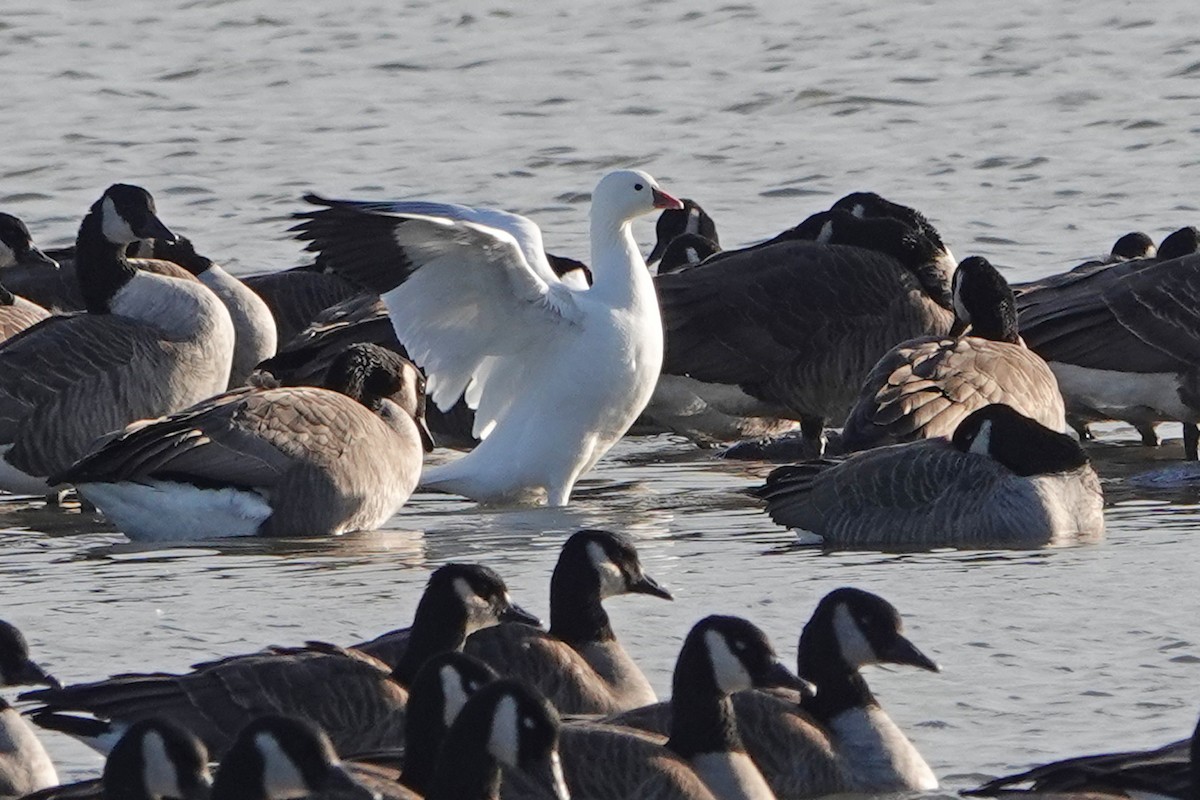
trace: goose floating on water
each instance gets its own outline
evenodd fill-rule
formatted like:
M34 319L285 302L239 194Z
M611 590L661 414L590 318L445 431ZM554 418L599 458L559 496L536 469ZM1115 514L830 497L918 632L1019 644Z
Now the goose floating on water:
M362 344L350 347L331 365L324 387L245 388L222 394L160 419L137 424L105 442L68 469L51 477L51 483L70 483L133 540L185 540L241 536L333 535L379 527L407 501L419 480L424 452L433 448L424 420L424 379L410 361L377 345Z
M491 569L477 565L448 564L434 570L414 616L410 648L394 668L362 652L313 641L306 647L278 648L197 664L190 673L123 674L95 682L24 693L21 698L42 704L32 713L35 724L70 735L105 753L134 721L154 717L168 718L196 734L217 759L228 749L239 729L264 713L303 717L323 726L341 752L355 753L403 746L407 688L425 661L437 654L461 649L466 637L476 630L508 620L537 624L537 619L513 603L503 580Z
M1103 497L1100 482L1081 447L1071 436L1051 430L1005 405L993 404L973 412L955 429L952 440L928 439L863 451L841 460L818 460L775 469L757 492L774 522L796 529L807 542L836 547L1018 546L1100 538L1104 532Z
M476 409L475 433L483 440L469 455L426 471L422 486L488 502L567 504L576 481L625 433L648 401L659 372L662 355L662 330L653 284L630 230L631 220L659 208L679 207L680 202L666 193L644 172L626 170L607 174L595 188L591 212L592 286L584 291L560 280L545 257L539 228L525 218L502 212L428 203L367 203L307 198L323 208L301 214L296 230L329 269L370 287L383 297L400 341L428 375L432 398L445 411L463 394Z
M57 263L34 245L27 227L19 218L0 212L0 343L49 316L49 312L39 304L15 294L3 285L7 271L20 264L32 262L47 269L57 269Z

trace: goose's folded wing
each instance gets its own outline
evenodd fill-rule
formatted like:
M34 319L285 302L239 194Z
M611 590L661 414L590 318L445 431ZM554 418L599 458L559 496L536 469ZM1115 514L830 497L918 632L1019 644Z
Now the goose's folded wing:
M0 443L14 443L6 458L15 466L32 475L47 475L82 456L79 448L99 436L124 427L131 419L155 416L168 404L164 397L178 368L172 349L156 328L121 316L81 314L51 317L0 344Z
M117 675L103 681L27 693L22 697L42 704L33 715L83 711L101 718L130 722L153 717L165 717L196 733L218 757L246 723L263 714L285 714L310 719L323 725L339 749L350 752L385 747L402 741L403 707L408 694L390 679L388 670L373 659L323 644L302 648L279 649L198 664L193 672L181 675L162 673Z
M1200 255L1190 255L1130 273L1104 292L1104 299L1117 319L1134 335L1149 345L1191 365L1200 364Z
M699 380L742 384L769 380L780 367L790 363L810 345L813 335L852 328L862 319L886 314L898 295L918 286L916 278L889 256L855 247L792 241L752 250L682 272L655 277L666 330L665 374L686 374Z
M121 481L157 478L186 481L199 485L269 489L300 459L306 458L315 444L350 443L370 434L358 424L358 415L345 413L356 408L354 401L336 392L313 387L258 389L249 387L223 394L181 412L144 424L135 424L74 465L61 476L64 482L76 483ZM336 460L337 452L326 456Z
M516 238L507 230L448 217L406 215L368 205L329 200L310 195L305 199L324 208L296 215L303 221L293 228L326 269L355 281L384 296L397 336L429 377L429 389L439 407L449 408L474 378L479 392L485 393L489 362L495 357L540 351L583 320L573 292L546 267L531 266Z
M863 541L885 543L892 531L903 531L915 520L955 519L967 526L975 515L984 512L989 495L1010 473L989 459L959 452L943 439L934 439L913 443L894 445L859 453L842 460L813 461L774 470L756 493L767 502L767 512L775 522L785 526L817 531L844 545Z
M899 442L921 438L950 437L961 421L972 412L992 403L1004 403L1058 431L1065 425L1063 402L1055 378L1044 361L1024 346L971 337L956 340L936 339L918 340L892 349L875 367L864 382L863 394L847 422L847 436L853 438L856 450L881 441Z
M362 293L361 287L340 277L309 268L294 268L286 270L245 277L242 281L265 301L277 323L280 344L285 344L312 322L323 310Z
M619 704L603 680L579 653L547 632L520 624L504 624L479 631L468 637L463 651L489 664L502 675L518 678L533 686L563 714L593 714L608 713L618 710Z
M1076 757L1035 767L1024 772L997 778L973 789L961 791L964 796L997 796L1025 793L1091 793L1121 795L1134 790L1170 797L1190 797L1191 779L1190 738L1150 751L1135 751Z
M1020 317L1021 333L1029 347L1047 361L1063 363L1094 369L1149 373L1178 371L1184 363L1170 352L1146 341L1120 319L1113 309L1101 302L1090 301L1085 305L1065 308L1059 313L1040 318L1037 322L1027 325L1024 316Z

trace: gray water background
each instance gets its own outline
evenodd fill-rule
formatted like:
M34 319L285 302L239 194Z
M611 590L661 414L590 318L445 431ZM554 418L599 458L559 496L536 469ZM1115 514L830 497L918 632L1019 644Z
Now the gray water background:
M69 243L86 208L111 181L137 182L155 193L163 220L240 274L289 266L304 260L285 230L304 190L364 198L425 197L518 210L541 224L553 252L587 258L587 193L605 170L639 165L677 195L695 198L713 213L727 247L770 236L852 190L873 190L927 212L958 255L985 254L1016 280L1058 271L1107 250L1120 234L1139 228L1158 238L1181 225L1199 223L1200 7L1193 2L721 2L270 2L263 0L12 2L0 2L0 209L23 216L44 246ZM451 498L419 495L381 531L329 541L225 543L172 549L135 546L91 517L14 501L0 505L0 616L22 626L40 659L66 682L128 670L180 669L197 660L314 638L347 643L408 622L429 569L450 560L480 560L503 572L519 602L545 615L549 573L564 535L584 525L614 528L636 536L650 571L677 592L674 604L636 596L609 602L618 632L663 693L678 646L690 623L710 612L745 614L767 630L791 660L799 630L822 593L844 584L880 592L904 613L912 639L943 666L943 674L871 669L871 686L950 788L1054 756L1155 745L1188 735L1200 710L1200 631L1196 492L1140 497L1114 478L1179 456L1178 426L1163 426L1174 440L1157 453L1134 447L1129 429L1114 425L1095 449L1109 494L1108 537L1102 544L1017 552L837 553L797 548L743 493L766 469L718 461L670 437L625 440L599 465L566 511L487 511ZM91 773L100 761L84 747L50 734L45 738L65 777ZM635 231L648 250L653 234L647 221Z

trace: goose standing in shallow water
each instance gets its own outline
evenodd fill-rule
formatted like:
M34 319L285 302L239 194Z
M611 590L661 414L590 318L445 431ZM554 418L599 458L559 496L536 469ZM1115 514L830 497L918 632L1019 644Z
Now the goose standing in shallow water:
M1003 405L994 403L970 414L955 430L952 440L928 439L859 452L842 460L818 460L775 469L756 493L766 501L768 515L776 522L833 547L1015 546L1099 538L1104 532L1103 497L1100 482L1078 442L1068 435L1053 431Z
M1066 430L1065 408L1052 371L1042 359L1026 347L1017 331L1017 315L1012 291L998 271L985 258L973 257L962 260L952 279L959 338L926 337L901 343L887 353L871 371L843 428L840 445L845 452L922 439L950 436L968 414L992 403L1004 403L1054 431ZM969 335L960 335L969 327Z
M819 687L815 698L783 690L739 692L732 696L739 732L748 752L780 800L794 800L841 793L877 793L937 789L937 779L919 752L880 706L859 670L871 664L902 664L937 672L938 667L903 635L903 623L896 609L881 597L855 588L842 588L825 595L801 633L798 652L798 675ZM670 725L669 709L664 703L610 717L605 721L663 734Z
M276 648L195 665L190 673L123 674L96 682L25 693L21 698L42 703L32 717L39 726L66 733L106 753L129 725L144 718L167 717L197 735L217 759L227 750L238 730L262 714L285 714L309 719L325 728L341 752L356 753L403 746L407 688L425 661L437 654L461 649L468 634L505 620L538 624L537 619L512 603L505 582L491 569L477 565L446 564L433 572L414 616L410 647L394 668L358 651L317 642L298 648Z
M228 383L234 345L234 332L229 313L217 297L199 282L171 278L135 270L123 253L128 243L145 238L173 239L173 235L156 216L152 197L140 187L115 184L93 205L81 225L77 239L77 267L88 313L49 318L0 345L0 490L45 495L53 488L46 478L65 469L86 452L96 438L138 420L170 413L224 390Z
M25 719L0 696L0 797L19 796L58 784L58 777L50 757ZM27 643L18 629L9 623L0 620L0 687L42 684L56 689L60 683L29 658Z
M505 676L521 679L534 686L563 714L610 713L653 703L657 700L648 680L617 639L600 602L606 598L633 592L672 600L671 594L643 571L637 552L628 537L601 530L582 530L573 535L565 542L551 580L550 627L548 632L525 625L505 624L477 632L467 640L464 651L483 660Z
M900 341L928 335L945 336L953 324L950 293L951 256L940 242L893 218L859 218L844 210L815 214L799 226L795 239L720 254L691 269L656 277L666 331L665 374L687 376L703 382L725 384L741 393L743 407L724 409L729 413L800 420L805 439L814 453L822 451L824 422L840 423L854 404L863 379L882 356Z
M323 208L301 214L296 230L329 269L376 290L385 301L400 341L428 375L433 400L445 411L462 395L476 408L475 434L484 441L464 458L426 471L422 485L488 502L543 502L556 507L568 503L575 482L627 431L649 399L662 363L662 329L653 283L631 233L631 220L656 208L680 207L679 201L662 191L651 176L637 170L606 174L594 190L590 217L593 285L588 289L573 288L559 279L545 257L540 231L531 221L511 214L426 203L359 203L307 198Z
M433 448L423 421L424 381L417 368L401 356L375 345L361 344L347 349L331 366L324 387L246 388L223 394L166 417L136 425L107 441L51 481L71 484L133 540L184 540L242 536L336 535L380 526L406 502L419 480L424 452Z

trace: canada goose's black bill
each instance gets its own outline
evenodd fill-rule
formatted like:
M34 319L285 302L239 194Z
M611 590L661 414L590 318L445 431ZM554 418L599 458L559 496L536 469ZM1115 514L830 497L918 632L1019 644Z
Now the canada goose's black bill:
M500 613L498 618L502 622L513 622L528 625L539 628L542 628L542 622L537 616L510 602L508 606Z
M663 209L681 209L684 207L682 201L657 187L651 187L654 208Z
M645 594L673 601L673 594L663 586L650 576L643 574L636 580L630 583L628 592Z
M549 795L557 800L570 800L571 796L564 775L559 752L555 749L534 763L528 765L524 770L531 779L539 785L545 788Z
M799 691L803 699L811 699L817 695L818 688L815 684L796 675L783 664L777 661L769 667L765 674L755 680L755 686L761 688L784 688Z
M898 634L877 652L881 662L911 665L932 672L940 672L939 665L923 653L910 641L904 636Z
M134 233L142 240L150 239L159 240L167 244L174 244L177 240L176 236L154 213L149 213L134 226Z
M423 415L413 419L416 423L420 436L421 441L425 452L433 452L436 446L434 438Z
M57 261L46 254L36 246L30 245L27 251L20 255L18 259L18 265L23 266L36 267L40 266L58 270L60 265Z
M63 688L61 683L32 660L26 660L17 676L17 683L21 685L43 685L55 689Z

